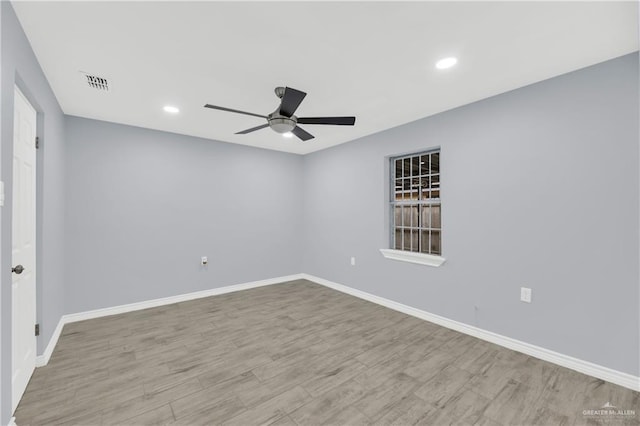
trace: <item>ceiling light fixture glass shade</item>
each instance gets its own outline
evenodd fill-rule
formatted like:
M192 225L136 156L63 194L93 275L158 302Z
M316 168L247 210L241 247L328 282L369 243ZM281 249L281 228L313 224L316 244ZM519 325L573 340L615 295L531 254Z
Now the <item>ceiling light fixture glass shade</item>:
M168 113L175 114L179 113L180 111L178 107L168 105L163 107L163 110Z
M448 57L440 60L436 62L436 68L441 69L445 69L450 68L457 64L457 58L453 57Z
M290 118L284 117L269 118L269 124L271 128L275 131L279 133L283 133L290 132L296 127L296 121Z

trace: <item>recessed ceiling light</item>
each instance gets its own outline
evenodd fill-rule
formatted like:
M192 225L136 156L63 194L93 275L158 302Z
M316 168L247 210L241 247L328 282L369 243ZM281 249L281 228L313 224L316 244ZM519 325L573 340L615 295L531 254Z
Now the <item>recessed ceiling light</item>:
M175 114L179 113L180 111L178 107L168 105L163 107L163 110L168 113Z
M457 58L453 57L448 57L440 60L436 63L436 68L441 69L446 69L454 66L457 62Z
M291 132L286 132L282 134L283 136L283 137L287 138L291 138L293 137L293 133Z

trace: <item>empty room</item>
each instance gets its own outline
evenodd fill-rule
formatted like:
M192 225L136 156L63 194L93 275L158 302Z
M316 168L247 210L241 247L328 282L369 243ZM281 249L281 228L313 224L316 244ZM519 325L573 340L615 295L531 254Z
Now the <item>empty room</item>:
M640 425L640 162L639 5L637 1L411 1L254 1L1 1L0 6L0 425L333 425Z

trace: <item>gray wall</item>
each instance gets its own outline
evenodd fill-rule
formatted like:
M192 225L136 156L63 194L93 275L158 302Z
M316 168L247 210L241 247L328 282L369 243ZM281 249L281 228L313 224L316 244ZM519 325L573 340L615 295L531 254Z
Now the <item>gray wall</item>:
M67 117L67 196L66 279L65 312L71 313L135 302L246 282L299 273L302 262L301 215L302 157L295 155L75 117ZM200 267L200 256L209 256L209 267Z
M38 112L37 132L44 145L37 153L37 200L38 216L37 265L38 269L37 284L37 319L41 324L41 335L38 339L38 354L43 352L63 312L63 294L64 186L64 116L20 26L12 7L8 1L1 1L0 5L1 15L1 97L0 114L1 120L0 175L5 184L5 204L1 210L0 231L1 235L0 260L0 311L1 319L0 342L0 423L7 424L11 415L11 288L11 240L13 127L14 84L18 85Z
M488 99L304 157L305 272L452 319L634 375L639 375L639 322L638 219L639 188L638 115L638 54L632 54ZM444 266L435 268L384 259L377 249L388 247L388 169L386 156L441 146ZM520 286L533 288L533 304L519 302ZM350 266L349 256L357 257L356 267Z

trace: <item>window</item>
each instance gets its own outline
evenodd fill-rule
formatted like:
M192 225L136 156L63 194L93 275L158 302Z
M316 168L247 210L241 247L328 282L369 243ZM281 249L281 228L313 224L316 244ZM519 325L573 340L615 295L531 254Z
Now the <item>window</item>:
M432 150L425 152L392 158L390 170L391 176L391 215L392 219L391 236L391 249L438 256L442 255L441 242L442 233L441 226L440 175L440 150Z

